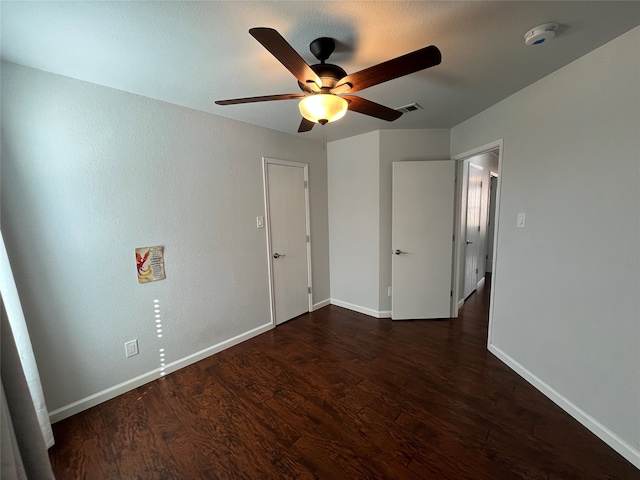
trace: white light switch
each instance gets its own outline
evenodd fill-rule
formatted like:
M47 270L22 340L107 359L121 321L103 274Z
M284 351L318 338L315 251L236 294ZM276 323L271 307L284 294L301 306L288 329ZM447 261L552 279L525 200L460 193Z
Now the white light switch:
M264 217L262 216L258 216L257 219L257 228L264 228Z
M517 215L517 227L522 228L526 227L525 226L525 213L523 212L519 212Z

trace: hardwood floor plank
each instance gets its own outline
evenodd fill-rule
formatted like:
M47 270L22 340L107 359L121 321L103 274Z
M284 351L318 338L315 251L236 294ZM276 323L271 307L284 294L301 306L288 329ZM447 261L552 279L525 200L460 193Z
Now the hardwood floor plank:
M176 466L175 460L151 420L145 403L146 399L144 393L137 389L126 393L119 397L117 401L110 401L99 405L106 428L106 432L111 440L111 446L121 477L126 478L146 479L150 478L159 479L176 479L183 478Z
M196 363L188 366L180 370L180 376L173 373L157 380L158 389L162 392L165 398L169 403L174 398L178 401L182 398L189 398L191 403L199 407L205 407L208 405L206 399L207 389L214 384L214 380L204 372L200 363Z
M52 466L58 480L68 480L103 478L118 478L119 474L111 447L111 443L105 432L105 426L98 406L94 407L52 425L56 443L49 451Z
M53 448L81 443L85 440L98 434L104 430L105 426L101 415L99 405L65 419L54 424L52 428L56 440L56 444Z
M291 449L305 459L310 469L320 478L416 478L414 474L354 429L352 425L334 412L327 412L326 405L322 407L309 400L299 407L294 413L287 407L279 404L273 399L269 399L267 405L287 418L295 428L306 433L295 442Z
M191 451L188 462L196 461L205 470L216 473L223 478L231 478L239 474L245 478L267 478L271 475L280 478L310 477L308 470L287 452L287 446L280 443L281 439L273 432L264 427L259 417L260 412L250 407L222 385L218 385L212 390L211 403L203 413L202 417L192 418L189 432L175 446L171 445L172 451L185 453L185 446L190 445Z
M119 471L116 460L111 448L108 448L110 440L104 431L84 441L82 445L82 453L85 460L83 461L84 469L84 473L69 478L90 480L95 479L107 479L119 477ZM62 480L59 476L57 480Z
M186 429L177 415L176 415L158 387L157 383L154 382L137 389L138 393L142 396L147 412L149 424L160 437L168 444L186 433Z
M271 410L264 407L263 402L259 397L251 397L249 392L243 384L243 377L232 376L227 369L214 370L211 366L206 370L217 378L221 384L232 397L235 402L242 407L243 411L250 415L249 419L254 422L258 423L272 435L276 438L279 443L285 448L289 447L300 437L300 433L287 422L283 422L281 418L273 414ZM295 398L295 392L292 392L287 385L279 383L277 377L271 380L275 382L270 389L275 393L267 398L278 398L279 402L283 398ZM275 396L276 392L286 392L282 395ZM301 403L287 403L290 405L298 405Z

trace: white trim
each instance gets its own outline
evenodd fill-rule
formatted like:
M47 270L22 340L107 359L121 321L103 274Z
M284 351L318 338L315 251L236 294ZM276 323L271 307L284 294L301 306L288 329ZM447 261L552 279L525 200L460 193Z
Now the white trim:
M451 318L457 318L459 310L464 302L464 299L459 299L459 274L458 274L460 258L458 250L462 233L461 225L462 219L462 189L464 172L463 161L459 161L452 158L455 162L455 183L454 220L453 243L452 249L453 251L452 270L451 301L451 310L450 314Z
M275 299L272 262L271 229L269 206L268 179L267 166L268 164L302 168L305 185L304 191L305 199L305 213L306 233L308 240L306 243L307 255L307 265L308 277L307 281L309 289L308 300L308 312L314 311L313 302L313 296L312 273L311 250L310 211L308 163L306 163L283 160L267 157L262 157L263 173L264 201L266 230L268 271L270 300L270 311L272 323L275 328L276 324Z
M575 419L630 462L635 466L640 469L640 451L622 439L587 413L574 404L569 400L524 367L519 363L493 344L488 344L488 350L509 367Z
M304 179L305 185L304 191L305 197L305 212L307 243L306 241L307 255L307 263L309 295L308 302L309 300L309 312L313 312L313 288L312 273L311 250L311 239L310 216L310 199L309 192L310 184L308 170L308 164L303 164Z
M498 247L499 227L502 181L502 174L504 159L504 143L502 138L497 142L498 146L498 174L496 186L496 191L494 211L494 222L492 269L490 294L489 317L488 334L487 345L492 344L493 324L493 317L495 301L495 294L496 276L498 261Z
M160 378L161 369L157 368L153 370L67 405L48 413L52 424L111 399L145 384ZM178 370L249 339L273 329L272 323L268 323L226 340L180 359L167 364L163 371L167 374Z
M341 307L376 318L391 318L391 311L378 311L357 305L332 298L330 301L332 305L335 305Z
M313 304L312 308L312 312L320 309L331 304L331 299L328 298L320 302Z
M265 216L265 229L267 252L268 281L269 287L270 313L271 322L273 327L276 327L275 318L274 293L273 290L273 277L272 264L271 251L270 220L268 196L268 183L266 163L266 157L262 157L263 177L264 208Z
M473 156L484 153L494 150L498 148L503 149L503 139L498 139L498 140L491 142L479 147L452 156L452 160L458 161L467 159ZM498 159L502 160L500 153Z
M484 285L485 281L485 277L483 276L477 283L476 289L478 289Z

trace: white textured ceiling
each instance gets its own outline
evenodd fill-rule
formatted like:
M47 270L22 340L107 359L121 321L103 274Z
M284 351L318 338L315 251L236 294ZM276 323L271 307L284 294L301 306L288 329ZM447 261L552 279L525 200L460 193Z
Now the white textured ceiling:
M1 53L4 60L294 134L301 120L295 100L217 107L215 100L240 97L299 92L295 78L247 32L252 26L275 27L309 64L316 63L307 45L317 37L326 36L336 39L338 47L330 59L350 73L432 44L441 49L443 60L439 66L357 92L358 96L395 108L417 101L425 110L409 113L391 123L350 112L342 120L300 135L320 140L325 129L329 141L384 128L450 128L640 24L640 2L553 1L445 2L417 1L341 1L255 2L237 1L75 2L1 1ZM555 40L540 46L527 48L522 35L531 28L547 21L561 24Z

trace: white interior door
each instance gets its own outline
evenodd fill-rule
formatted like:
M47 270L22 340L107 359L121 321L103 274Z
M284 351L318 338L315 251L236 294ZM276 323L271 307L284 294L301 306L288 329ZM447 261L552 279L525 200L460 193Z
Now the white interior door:
M482 184L482 168L470 163L468 172L467 195L466 228L465 261L464 299L476 290L478 281L478 262L480 239L481 198Z
M455 183L455 162L450 161L393 162L392 225L392 320L410 319L451 318L451 304Z
M265 160L265 176L270 265L271 275L272 311L276 325L310 311L310 277L308 221L307 168L305 164Z

